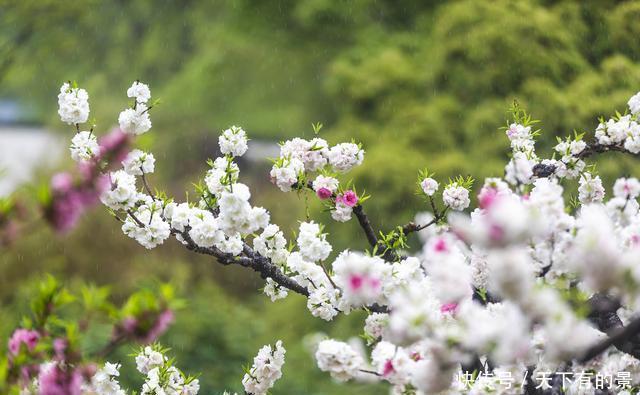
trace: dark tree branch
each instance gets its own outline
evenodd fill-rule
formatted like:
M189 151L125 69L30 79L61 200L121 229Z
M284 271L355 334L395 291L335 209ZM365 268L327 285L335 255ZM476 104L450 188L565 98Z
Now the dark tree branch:
M418 225L413 222L410 222L406 224L402 227L403 232L406 236L414 232L418 232L431 226L437 223L439 219L440 218L436 217L427 223L422 225Z
M617 347L625 345L626 343L640 332L640 317L636 317L625 327L621 327L617 328L611 332L608 338L597 344L589 348L579 360L579 362L583 363L587 362L596 357L608 349L611 345L616 345Z
M242 266L251 268L260 274L263 279L270 278L279 285L305 296L309 296L308 290L286 275L275 265L268 259L253 251L246 243L243 249L247 256L243 257L225 253L214 247L206 248L198 246L191 238L187 230L183 231L173 230L172 232L181 236L185 240L187 249L202 254L214 256L221 264L225 265L238 264Z
M368 216L364 213L362 205L358 204L353 208L353 213L354 213L360 225L363 230L368 241L371 247L374 248L378 245L378 240L375 232L369 220Z
M613 298L607 295L598 293L592 296L589 300L590 309L591 311L588 317L592 322L598 326L598 329L608 334L609 338L604 341L600 344L593 347L587 352L593 353L598 352L598 354L605 351L610 346L614 346L619 350L628 354L640 360L640 322L635 328L631 325L640 318L633 321L625 328L622 321L617 314L617 310L621 306L619 300ZM590 359L598 355L596 353L588 359ZM602 350L597 346L604 347Z
M602 145L595 141L594 142L589 143L585 149L577 155L574 156L581 159L589 157L596 154L614 151L617 152L621 152L633 155L636 155L626 150L623 146L619 145Z

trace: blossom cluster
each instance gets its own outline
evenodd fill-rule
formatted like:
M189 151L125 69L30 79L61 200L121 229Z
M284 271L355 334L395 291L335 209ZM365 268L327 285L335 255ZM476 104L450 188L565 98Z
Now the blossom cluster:
M505 131L512 150L503 178L486 178L477 193L477 207L468 212L472 197L472 178L456 177L442 187L432 174L422 172L418 183L433 212L416 216L416 221L387 233L376 232L363 211L364 193L360 197L353 186L340 184L339 177L362 163L364 152L355 142L332 145L318 137L308 140L297 138L284 142L270 172L271 181L282 191L310 192L327 204L333 219L342 222L356 215L370 245L370 251L335 251L321 224L307 218L290 244L264 208L252 206L250 189L239 181L239 167L234 161L247 151L247 132L235 126L224 131L218 141L222 156L208 162L210 167L198 189L198 201L178 203L151 192L144 175L153 171L154 161L151 155L134 151L124 163L124 168L110 173L111 185L101 199L123 222L123 231L149 249L160 244L172 235L195 252L213 255L226 264L236 263L256 270L267 280L263 291L273 301L284 298L291 290L306 296L309 313L326 321L360 308L370 312L363 326L370 353L362 353L352 345L331 338L318 343L315 354L319 368L339 380L369 379L389 382L396 394L485 393L497 375L482 375L463 385L455 377L469 368L513 375L521 384L499 394L527 392L524 373L537 377L546 372L570 368L576 371L630 371L634 385L640 385L640 364L630 356L638 345L627 339L612 341L619 349L597 347L618 327L635 321L633 314L640 306L640 272L635 261L640 245L640 183L635 177L621 178L613 183L608 201L604 183L585 159L595 153L613 150L633 154L640 152L637 142L640 95L629 100L630 113L599 124L590 143L580 133L558 141L551 158L544 159L536 151L535 121L515 105ZM247 393L265 393L281 374L284 350L278 342L275 348L263 347L243 381ZM412 254L406 241L411 232L417 232L423 247ZM567 203L564 198L571 193L565 180L577 180L577 199ZM615 307L603 313L593 306L598 298L606 298ZM136 96L135 110L149 99L145 93ZM600 313L616 316L614 321L597 318Z
M266 345L259 350L257 355L254 359L252 367L247 370L242 380L242 383L246 392L253 395L266 395L271 387L272 388L277 380L282 377L282 368L285 362L285 355L286 351L282 345L282 343L279 339L274 346Z
M333 219L339 222L345 222L351 219L353 208L359 203L360 199L354 191L349 189L343 191L337 178L338 174L343 174L362 164L364 157L364 150L356 143L340 143L330 148L326 140L317 137L310 140L295 138L281 144L279 157L274 162L270 175L272 182L284 192L309 187L314 191L319 199L327 201ZM307 181L314 173L318 173L313 181Z

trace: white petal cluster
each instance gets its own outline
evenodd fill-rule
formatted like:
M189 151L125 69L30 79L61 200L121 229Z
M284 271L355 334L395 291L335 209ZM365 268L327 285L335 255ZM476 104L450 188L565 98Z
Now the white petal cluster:
M220 213L218 218L220 222L220 228L228 235L234 235L238 234L242 235L251 234L268 225L270 217L267 211L261 207L252 207L249 202L251 195L249 189L246 185L239 183L232 185L229 191L225 191L220 194L219 205Z
M267 277L265 286L263 291L270 299L273 303L277 300L282 299L288 296L288 291L286 287L281 286L272 279Z
M426 270L431 282L434 295L443 303L457 303L472 296L472 291L471 285L472 279L472 270L464 255L458 252L452 244L447 250L438 253L432 254L427 264L425 264ZM434 239L434 243L438 243L439 239Z
M324 139L316 138L308 141L300 138L294 138L283 143L281 146L280 156L284 158L294 158L300 160L304 165L306 171L314 172L320 170L326 165L328 161L327 157L329 152L327 143Z
M298 182L298 178L304 171L304 163L296 158L283 158L280 163L275 163L270 172L270 176L273 183L276 184L281 191L286 192L291 191L293 185Z
M243 249L243 244L242 239L239 234L226 234L222 229L220 217L215 217L210 211L196 207L192 207L187 203L179 203L181 204L169 203L165 209L164 215L172 228L180 232L184 232L188 230L188 234L192 241L197 245L204 248L215 247L226 253L234 255L239 255ZM178 235L178 239L184 242L182 236Z
M62 121L70 125L85 123L87 120L90 112L88 100L88 93L85 89L71 87L69 83L65 83L61 86L58 98L58 113Z
M336 259L333 264L334 280L337 285L343 292L345 302L354 307L364 306L380 302L383 295L383 286L387 280L391 275L392 268L379 257L372 257L349 251L343 251Z
M332 339L321 341L318 345L315 357L320 370L330 373L333 378L342 381L346 381L355 377L364 364L363 358L346 343L337 341Z
M389 315L389 339L397 344L407 344L421 340L441 325L443 318L443 313L441 312L442 302L438 300L435 296L431 282L427 278L421 281L411 283L410 286L399 289L390 296L388 305L392 313Z
M234 157L239 157L245 154L248 148L246 132L241 127L233 126L228 129L224 130L220 136L218 141L221 152L226 155L230 155Z
M638 92L629 99L628 104L629 109L632 114L637 115L640 111L640 92Z
M349 206L342 202L338 201L335 206L330 212L332 219L338 222L346 222L350 220L353 212L353 208Z
M144 152L138 149L135 149L130 152L122 163L124 169L128 174L135 175L140 175L153 173L155 168L155 159L153 154Z
M374 340L385 337L387 330L388 332L389 319L389 315L386 313L372 313L365 319L364 333L372 339Z
M114 364L107 361L104 366L95 373L91 380L91 392L97 395L125 395L126 393L120 386L118 381L120 364Z
M302 222L300 225L298 236L296 241L303 258L309 261L314 262L324 261L328 257L332 250L332 247L326 239L326 234L322 233L320 226L311 220L310 222Z
M179 370L175 367L171 365L171 361L158 350L150 346L146 346L135 358L138 371L146 375L145 381L140 392L141 395L156 395L160 394L167 395L196 395L200 389L199 380L187 377Z
M620 178L616 180L613 189L613 193L616 198L629 199L633 199L637 198L640 194L640 182L635 178Z
M316 138L309 140L294 138L281 144L279 157L275 161L270 173L271 181L275 184L284 192L288 192L299 180L304 179L305 172L324 172L310 185L322 199L328 198L327 192L335 193L338 187L338 182L335 178L323 175L327 172L332 172L344 173L361 164L365 153L356 143L342 143L330 148L324 139ZM298 188L307 186L299 184Z
M602 202L605 196L605 190L602 184L602 182L599 176L594 176L590 173L586 172L581 175L579 182L578 194L579 201L583 204L595 203Z
M263 346L259 351L253 362L253 366L249 370L243 377L242 383L246 392L253 395L263 395L267 394L269 389L273 387L275 383L282 375L282 368L285 362L285 356L286 350L282 345L282 341L278 340L274 347L267 345Z
M151 249L163 243L170 235L170 224L163 219L163 208L154 202L148 205L146 204L139 206L133 213L135 219L130 215L126 218L122 226L123 233L137 241L147 249Z
M506 131L507 136L511 142L511 145L514 150L527 150L531 148L531 143L533 139L531 128L530 126L525 126L517 123L513 123L509 125Z
M100 148L96 136L92 132L86 131L79 132L72 138L70 148L70 153L73 160L77 162L89 161L90 160L100 153Z
M268 258L275 263L281 264L287 261L289 253L287 249L287 242L282 232L278 226L273 224L269 224L258 237L254 238L253 243L255 251Z
M164 365L166 359L164 355L158 351L154 350L151 346L147 346L135 357L136 367L139 372L143 374L146 374L153 369L158 368Z
M531 183L533 172L533 167L536 163L536 161L523 152L514 152L513 157L505 167L505 180L514 185Z
M190 228L189 235L196 245L207 248L210 247L215 246L222 249L226 249L229 247L224 247L227 241L224 233L220 228L219 220L209 211L197 208L191 208L188 223Z
M105 205L113 210L126 210L132 208L138 199L138 194L136 186L136 180L134 176L128 173L123 170L119 170L110 174L110 178L111 186L100 196L101 200Z
M439 186L438 182L435 179L428 177L421 181L420 185L424 193L428 196L433 196L437 190L438 190Z
M148 107L144 104L140 103L134 108L129 108L124 110L119 114L118 121L121 130L130 135L139 135L144 133L151 129L152 125L149 114Z
M151 93L149 87L145 84L138 81L134 81L131 86L131 87L127 89L127 96L130 98L135 98L137 103L147 103L151 97Z
M349 171L353 168L362 164L364 157L364 152L356 143L342 143L333 147L329 150L328 157L329 163L335 172L344 173Z
M460 186L456 183L452 183L444 189L443 194L443 200L445 205L456 211L461 211L467 208L470 203L469 192L464 186Z
M209 192L219 198L222 192L228 190L230 185L234 184L238 181L239 171L237 164L225 157L218 157L211 164L211 169L209 169L205 177L205 183Z
M336 193L338 189L339 185L339 181L335 178L322 175L318 175L312 184L313 190L317 193L323 188L327 190L332 193Z

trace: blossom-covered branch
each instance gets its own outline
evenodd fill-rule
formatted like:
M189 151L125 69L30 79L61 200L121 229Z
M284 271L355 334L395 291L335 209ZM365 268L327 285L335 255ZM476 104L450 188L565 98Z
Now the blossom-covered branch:
M321 223L307 217L290 243L265 208L252 206L250 189L239 181L239 168L234 161L248 150L247 133L236 125L223 131L218 142L222 156L208 161L209 168L198 186L198 201L177 202L150 188L148 175L154 171L153 155L139 151L130 152L120 171L101 165L110 181L100 200L122 221L123 232L147 248L154 248L172 235L190 250L215 257L223 265L237 264L259 272L265 280L264 292L273 301L287 297L289 290L306 296L309 313L326 321L360 308L368 310L363 336L371 353L365 356L349 343L327 338L317 344L315 355L320 368L339 380L372 380L389 382L396 394L467 393L543 393L547 390L578 394L584 384L595 390L621 393L640 385L640 363L637 358L640 275L636 259L640 246L639 181L633 177L617 179L607 202L602 180L584 160L596 153L614 151L640 153L640 94L630 98L629 111L599 122L590 145L579 132L558 141L551 158L541 158L536 151L536 121L515 103L504 129L512 150L502 178L486 178L477 192L477 207L468 215L474 179L460 176L443 183L426 170L419 174L418 184L428 212L416 214L416 220L385 232L373 227L363 207L369 197L342 176L363 163L365 152L355 141L331 144L317 136L309 140L295 138L282 143L269 175L280 191L312 194L323 203L334 221L347 222L355 215L370 248L366 251L346 250L335 254ZM119 115L120 129L132 138L151 129L148 86L136 81L127 94L135 101ZM87 95L66 84L62 89L61 118L81 133ZM94 134L76 134L72 149L74 159L95 164ZM273 380L257 378L253 367L242 382L252 388L268 388ZM566 382L565 374L577 374L598 372L612 379L586 378ZM424 247L412 253L407 237L416 233ZM567 200L568 180L578 180L577 198ZM278 366L278 345L260 352Z

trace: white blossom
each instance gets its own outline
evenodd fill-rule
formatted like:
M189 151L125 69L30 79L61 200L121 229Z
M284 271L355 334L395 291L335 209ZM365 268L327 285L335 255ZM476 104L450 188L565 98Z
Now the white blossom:
M246 132L241 128L233 125L232 127L223 131L218 140L221 152L235 157L241 157L248 149Z
M467 208L470 204L469 191L465 187L461 186L460 187L457 183L453 183L446 187L443 192L443 200L445 204L452 209L457 211L461 211Z
M635 178L620 178L616 180L613 188L614 196L619 198L628 199L635 199L640 193L640 182Z
M72 159L77 162L88 161L100 153L100 148L96 136L92 132L86 131L80 131L72 139L70 147L70 151Z
M111 184L110 188L101 195L101 201L108 207L114 210L125 210L131 208L137 200L138 196L135 181L136 183L135 177L122 170L120 170L110 174L110 178Z
M591 173L584 173L580 178L578 191L579 193L579 199L581 203L586 204L596 202L600 202L604 199L605 191L601 180L599 176L592 176Z
M363 306L379 302L383 294L383 285L391 274L391 266L385 263L381 258L368 256L349 251L343 251L336 259L333 264L333 270L335 274L334 279L339 288L343 290L345 299L351 306Z
M127 89L127 96L130 98L134 98L139 103L147 103L151 97L151 93L149 87L145 84L138 81L134 81L130 88Z
M152 125L149 115L148 107L144 104L138 104L135 109L131 108L126 109L121 112L118 118L118 122L121 130L122 130L126 133L133 135L139 135L144 133L151 129Z
M640 92L638 92L629 99L628 104L629 109L632 114L637 115L640 111Z
M341 143L331 148L328 153L328 157L329 163L336 172L344 173L350 171L353 167L358 166L363 162L364 156L364 152L357 144L351 143Z
M335 178L322 175L318 175L312 184L314 191L317 192L323 188L327 189L329 192L334 193L338 190L339 185L339 181Z
M290 191L292 186L298 181L298 177L304 170L304 164L299 159L293 158L285 158L281 164L274 164L271 170L270 175L272 182L275 184L284 192Z
M350 346L346 343L330 339L319 342L315 356L319 368L323 371L329 372L333 378L342 381L346 381L355 377L364 362L361 356Z
M420 185L424 193L428 196L433 196L437 190L438 190L439 186L438 182L432 178L426 178L421 181Z
M58 112L62 121L70 125L84 123L87 121L89 114L88 94L86 90L79 88L71 87L69 83L65 83L61 86L58 98L58 103L59 107Z
M296 241L303 258L312 262L324 261L328 257L332 250L332 246L326 241L326 234L323 234L319 225L312 221L308 222L302 222L300 225L298 236Z
M132 175L136 175L149 174L154 172L155 166L155 159L153 154L144 152L137 149L135 149L130 152L122 163L125 171Z
M282 345L282 341L278 340L273 348L269 345L264 346L259 350L258 355L254 358L253 365L242 379L242 383L246 392L253 395L265 395L268 391L282 375L282 368L285 362L285 355L286 351Z

